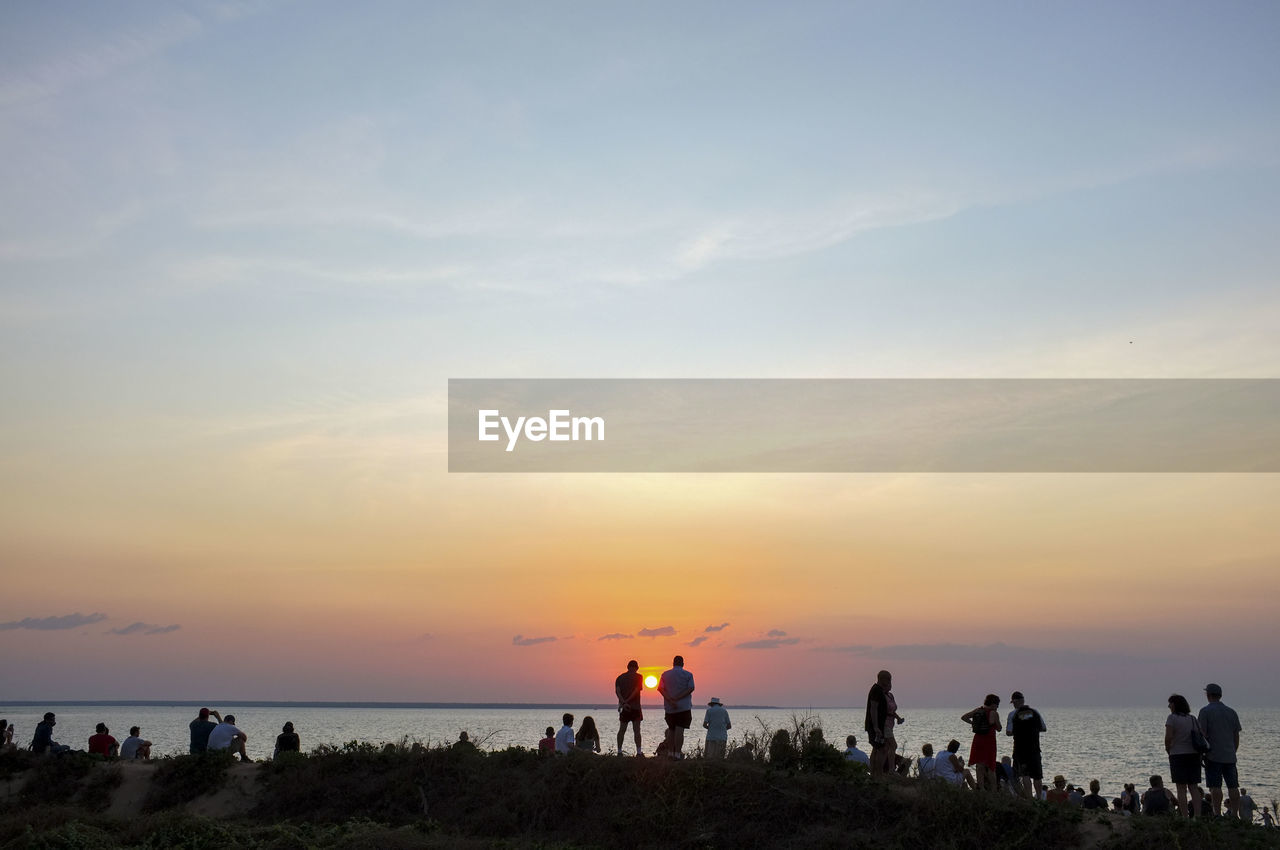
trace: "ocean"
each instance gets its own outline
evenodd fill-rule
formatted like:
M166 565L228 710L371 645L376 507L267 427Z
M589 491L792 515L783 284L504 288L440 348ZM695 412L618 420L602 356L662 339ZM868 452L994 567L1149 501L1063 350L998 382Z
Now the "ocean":
M614 706L418 706L398 704L296 704L248 703L211 703L208 707L236 715L238 726L249 736L248 754L255 759L269 758L283 723L293 721L306 751L321 744L340 745L350 741L452 743L464 729L483 750L512 746L535 747L547 726L559 727L562 712L574 713L577 725L586 714L596 718L605 751L612 751L618 723ZM1055 708L1038 706L1049 730L1041 739L1046 780L1059 773L1077 785L1099 778L1104 796L1117 797L1127 781L1143 787L1153 772L1168 778L1167 758L1162 747L1165 711L1153 708ZM186 753L189 740L188 725L201 705L186 702L169 704L63 703L0 705L0 716L16 725L15 743L25 747L45 710L57 713L56 741L83 749L97 722L105 722L119 741L125 738L131 725L140 725L143 737L152 741L154 755ZM1249 790L1259 808L1280 798L1280 775L1270 747L1280 736L1280 709L1237 708L1243 728L1238 758L1241 785ZM846 734L856 734L863 748L863 708L742 708L727 705L733 724L731 737L792 727L797 719L810 718L823 727L827 740L843 749ZM926 742L941 750L952 737L962 742L960 753L967 758L971 733L958 717L971 707L913 710L902 708L907 723L896 731L900 752L915 757ZM651 754L664 733L661 706L646 706L642 729L646 753ZM701 710L695 710L695 726L686 736L686 752L702 743ZM1011 754L1011 739L1000 735L999 755ZM629 736L623 749L630 754L634 746Z

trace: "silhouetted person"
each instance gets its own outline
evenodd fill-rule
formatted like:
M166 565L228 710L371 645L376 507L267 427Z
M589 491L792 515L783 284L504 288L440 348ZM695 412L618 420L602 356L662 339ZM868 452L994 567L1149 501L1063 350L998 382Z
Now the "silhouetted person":
M642 705L641 700L644 685L643 677L638 671L638 661L632 660L627 663L627 670L618 676L615 682L615 693L618 701L619 727L617 734L617 753L621 754L626 731L628 724L632 725L637 756L643 756L641 737Z
M692 694L695 689L694 676L684 669L684 659L679 654L673 658L673 667L662 674L658 686L658 691L663 695L665 719L668 726L665 740L668 754L673 759L683 759L684 732L692 725Z
M218 711L205 708L201 708L198 713L198 717L189 723L190 735L190 753L195 754L207 751L210 734L218 724L209 720L211 715L217 719L218 723L222 723L222 717Z
M896 741L894 734L895 725L905 721L897 712L897 704L892 693L892 674L886 670L881 670L877 675L877 682L869 689L864 727L868 735L872 750L870 758L872 776L891 773L895 770Z
M273 755L273 759L279 757L281 753L288 752L300 752L300 736L296 733L294 725L290 720L283 725L281 734L277 736Z
M124 760L131 760L135 759L150 760L152 742L140 737L140 727L134 726L129 729L130 734L120 746L120 757Z
M208 742L208 751L227 751L239 755L242 762L247 762L251 761L246 752L247 735L235 725L236 716L229 714L209 733Z
M1231 817L1239 816L1240 796L1236 754L1238 749L1241 726L1237 713L1221 702L1222 688L1219 684L1211 683L1204 688L1208 703L1198 712L1198 721L1202 732L1211 747L1204 760L1205 781L1210 790L1213 815L1222 815L1222 787L1224 780L1228 790L1228 812Z

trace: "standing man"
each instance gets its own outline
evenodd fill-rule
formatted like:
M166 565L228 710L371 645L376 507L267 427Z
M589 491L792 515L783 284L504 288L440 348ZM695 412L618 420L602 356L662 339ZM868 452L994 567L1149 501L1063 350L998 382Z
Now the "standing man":
M713 760L724 760L729 732L731 725L729 714L718 697L714 697L708 702L708 707L704 714L703 728L707 730L705 746L705 758Z
M209 720L210 714L218 719L218 723L222 723L222 717L218 711L205 708L201 708L196 719L189 724L190 734L190 754L207 752L210 733L218 724Z
M684 658L678 655L673 658L673 667L662 674L657 688L664 698L664 709L667 728L666 741L669 754L674 759L683 759L684 730L690 728L692 721L692 703L691 696L695 689L693 675L684 669Z
M615 693L617 697L620 726L617 733L617 753L621 756L625 734L628 724L632 724L637 756L642 757L641 730L642 712L641 697L643 689L643 676L638 673L638 661L632 660L628 662L626 672L618 676L615 683Z
M1204 762L1206 784L1210 787L1214 816L1222 816L1222 785L1225 778L1229 796L1228 807L1229 817L1238 817L1240 796L1236 758L1241 727L1237 713L1221 702L1222 688L1219 684L1209 683L1204 690L1209 703L1198 712L1198 722L1202 733L1211 746Z
M873 776L895 772L896 741L894 735L894 726L905 721L897 712L897 704L891 691L893 678L888 670L881 670L877 675L877 682L870 688L867 699L865 726L872 748L870 769Z
M1014 770L1019 782L1022 796L1030 796L1033 791L1032 799L1041 800L1043 774L1041 757L1040 734L1047 731L1043 718L1037 710L1026 705L1023 693L1015 690L1011 696L1013 708L1008 717L1006 735L1014 738L1012 759Z

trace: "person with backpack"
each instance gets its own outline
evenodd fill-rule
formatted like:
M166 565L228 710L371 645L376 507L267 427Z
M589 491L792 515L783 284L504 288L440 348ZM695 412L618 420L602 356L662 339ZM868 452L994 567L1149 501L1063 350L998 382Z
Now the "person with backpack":
M997 747L997 734L1002 728L998 709L1001 700L994 694L987 694L983 705L962 715L961 721L971 724L973 731L973 739L968 763L975 768L978 788L982 790L996 790L996 772L998 768Z

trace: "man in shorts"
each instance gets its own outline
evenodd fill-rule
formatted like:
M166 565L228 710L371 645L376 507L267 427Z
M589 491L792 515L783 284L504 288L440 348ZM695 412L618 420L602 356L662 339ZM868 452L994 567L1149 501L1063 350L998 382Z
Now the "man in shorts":
M664 709L667 728L665 742L668 755L674 759L683 759L684 731L692 725L692 694L695 688L693 675L684 669L684 658L678 654L673 660L673 667L662 674L657 689L664 697Z
M1040 741L1040 734L1047 731L1043 718L1037 710L1025 704L1024 695L1019 691L1014 691L1011 696L1013 708L1009 715L1005 734L1014 738L1012 759L1014 771L1020 784L1022 796L1030 796L1034 790L1033 799L1041 799L1043 774Z
M615 692L618 702L619 721L620 725L617 734L617 753L621 756L625 734L628 724L632 724L637 756L643 756L641 740L641 727L642 715L641 696L643 689L643 677L638 671L638 661L632 660L628 662L626 672L618 676L615 682Z
M1221 702L1222 687L1215 683L1210 683L1204 688L1208 703L1198 713L1198 722L1202 733L1211 747L1204 760L1205 780L1210 790L1214 816L1222 816L1222 787L1224 778L1228 789L1228 811L1230 817L1238 817L1240 795L1236 760L1241 726L1237 713Z

